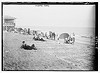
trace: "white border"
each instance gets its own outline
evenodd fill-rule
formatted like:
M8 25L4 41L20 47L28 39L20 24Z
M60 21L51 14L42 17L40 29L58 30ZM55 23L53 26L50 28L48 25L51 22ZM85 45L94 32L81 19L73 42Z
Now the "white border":
M99 44L100 46L100 40L99 42L100 35L99 30L100 32L100 26L99 25L100 21L99 20L100 16L99 12L100 14L100 0L0 0L0 2L94 2L98 2L98 71L75 71L76 72L81 72L82 73L87 72L92 73L90 72L95 73L93 72L98 73L100 73L100 62L99 64L100 60L99 55L100 55L100 51L99 46L100 48ZM0 73L4 73L8 72L9 73L14 73L12 72L16 73L21 72L21 73L25 72L23 73L32 72L36 72L34 73L43 72L48 73L49 72L53 72L51 73L58 72L62 72L60 73L64 72L68 72L68 71L2 71L0 70ZM0 14L1 12L1 3L0 4ZM1 22L1 13L0 15L0 24ZM1 49L0 51L0 60L1 58ZM0 61L0 68L1 70L1 59ZM1 25L0 26L0 34L1 34ZM69 71L71 73L75 72L73 71ZM0 38L0 41L1 43L1 41L2 40ZM1 46L1 44L0 44L0 48ZM0 35L0 37L1 38L1 35Z

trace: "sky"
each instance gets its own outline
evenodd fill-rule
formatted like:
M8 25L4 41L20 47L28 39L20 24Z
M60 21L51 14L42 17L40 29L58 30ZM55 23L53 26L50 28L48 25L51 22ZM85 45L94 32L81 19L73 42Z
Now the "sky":
M49 27L77 27L81 28L85 27L89 28L87 27L95 27L95 6L93 5L53 5L45 6L41 5L43 6L31 5L3 5L3 16L6 15L11 16L16 18L15 23L16 23L16 27L26 27L26 28L28 27L33 28L31 27L38 28L39 28L39 26L43 27L40 29L49 29Z

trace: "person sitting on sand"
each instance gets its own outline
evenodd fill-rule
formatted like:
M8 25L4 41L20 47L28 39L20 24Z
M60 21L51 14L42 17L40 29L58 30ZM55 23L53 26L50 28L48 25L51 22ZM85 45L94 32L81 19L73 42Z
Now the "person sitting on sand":
M30 46L24 43L26 42L24 41L23 40L21 48L23 48L27 50L33 50L31 49L37 50L34 44L33 44Z

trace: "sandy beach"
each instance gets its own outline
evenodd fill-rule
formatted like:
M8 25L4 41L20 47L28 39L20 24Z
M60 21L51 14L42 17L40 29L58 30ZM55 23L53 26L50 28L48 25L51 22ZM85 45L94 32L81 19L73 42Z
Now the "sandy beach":
M92 70L93 68L92 64L93 58L94 52L93 54L94 49L94 45L90 43L84 43L76 40L75 44L61 44L56 41L52 40L40 41L34 41L32 38L34 37L31 35L24 35L16 33L7 32L3 32L3 70ZM27 44L35 44L35 45L37 49L38 50L25 50L20 48L22 44L22 41L25 40Z

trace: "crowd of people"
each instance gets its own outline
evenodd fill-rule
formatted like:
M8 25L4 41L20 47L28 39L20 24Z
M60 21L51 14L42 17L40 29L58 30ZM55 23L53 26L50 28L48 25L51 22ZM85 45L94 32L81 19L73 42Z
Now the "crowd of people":
M20 34L25 35L32 35L33 36L33 40L38 41L46 41L47 39L50 40L56 40L60 41L58 40L62 39L65 41L62 43L70 44L74 44L75 40L75 34L73 33L74 34L64 33L63 35L63 33L59 35L55 32L50 31L46 32L44 32L37 30L30 30L30 28L26 29L27 28L22 29L24 28L13 28L15 29L11 29L7 30L7 32L11 32ZM37 50L34 44L31 45L31 46L25 43L25 41L22 41L22 45L21 48L23 48L27 50L33 50L31 49ZM62 38L59 37L61 36Z

